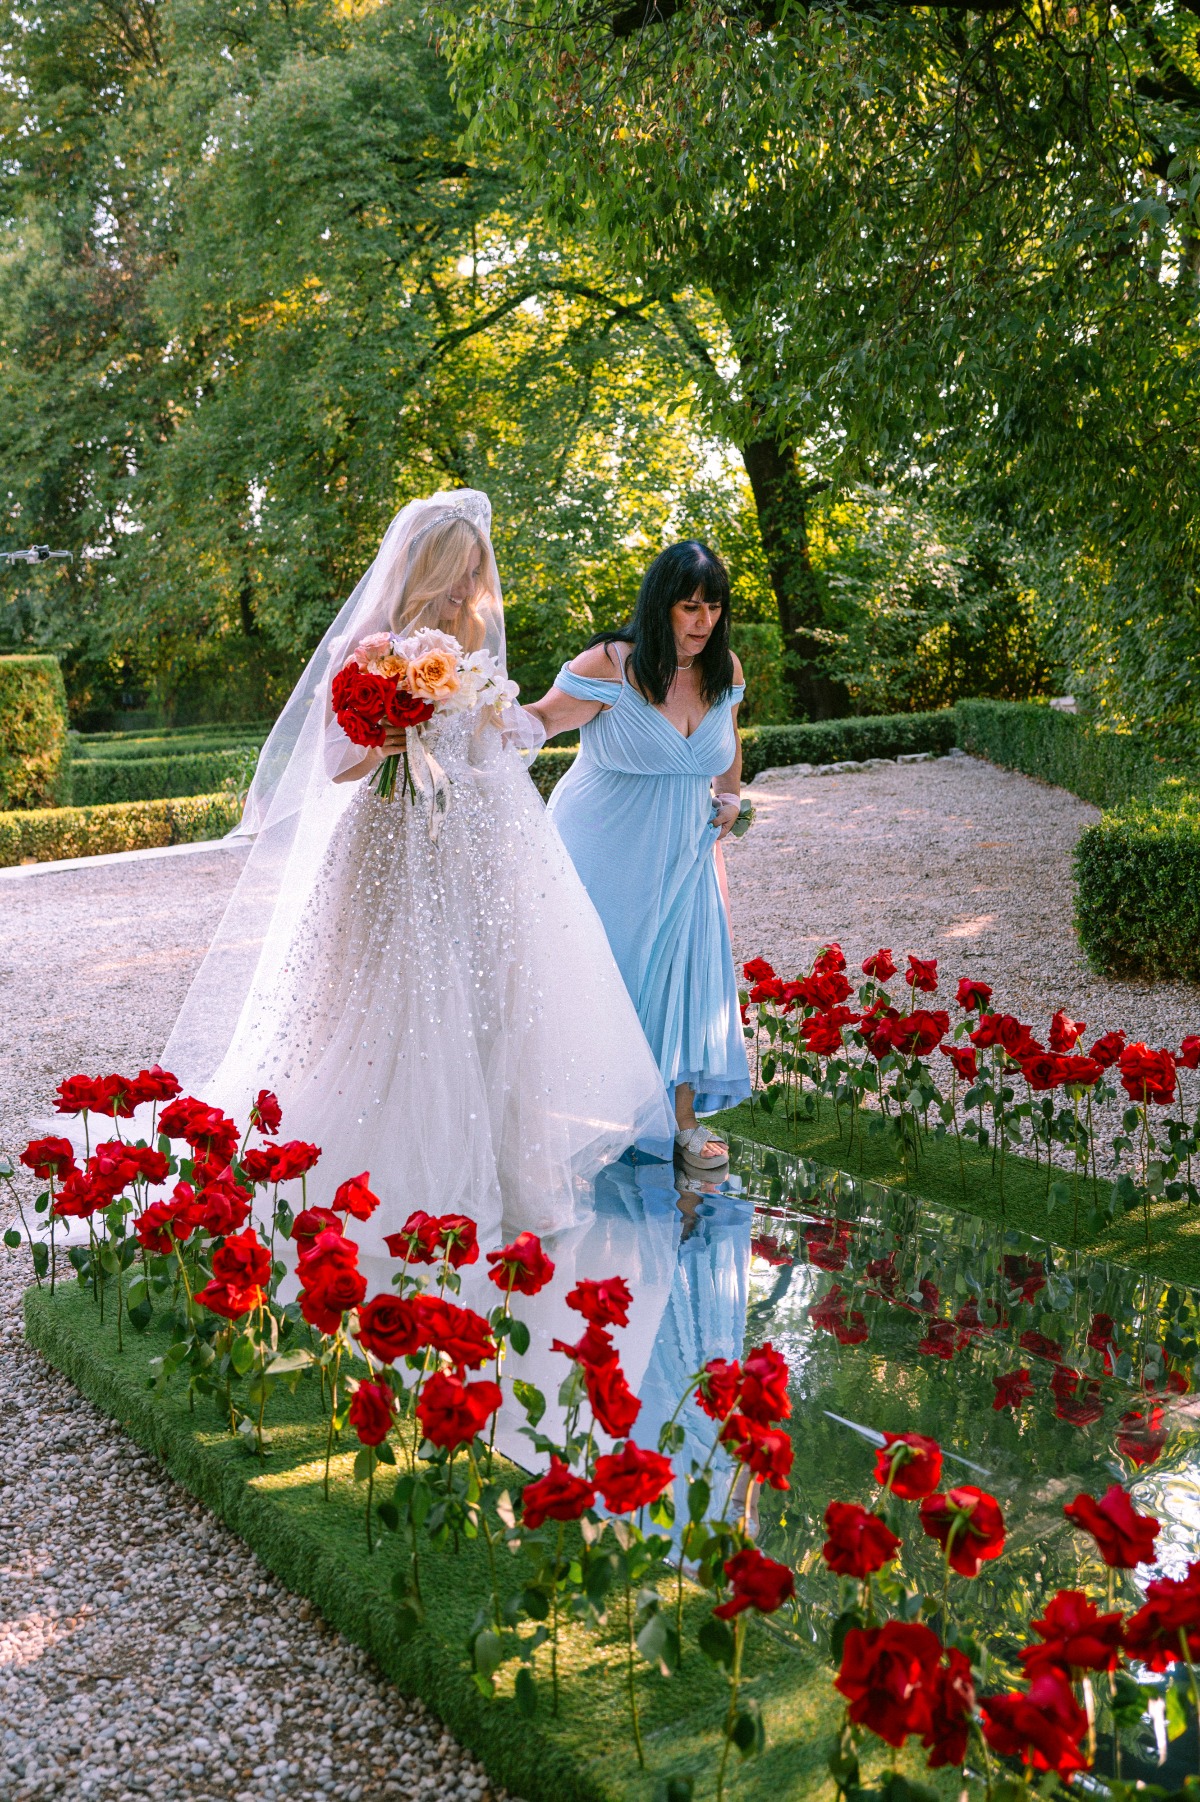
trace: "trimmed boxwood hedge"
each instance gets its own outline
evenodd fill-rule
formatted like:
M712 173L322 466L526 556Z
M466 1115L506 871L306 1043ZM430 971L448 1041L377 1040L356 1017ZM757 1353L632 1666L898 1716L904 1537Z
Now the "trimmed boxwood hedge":
M53 807L67 798L64 759L67 742L66 692L56 656L19 654L0 657L0 809Z
M226 792L182 798L150 800L108 806L52 808L0 813L0 867L89 856L192 842L221 836L236 824L241 810L236 798Z
M957 702L958 741L962 748L1000 765L1064 788L1100 807L1113 807L1138 796L1149 797L1178 766L1158 755L1142 735L1092 730L1082 717L1052 709L1044 703L971 700Z
M76 806L187 796L217 791L228 777L242 773L256 754L256 748L244 746L151 757L85 758L71 761L71 799Z

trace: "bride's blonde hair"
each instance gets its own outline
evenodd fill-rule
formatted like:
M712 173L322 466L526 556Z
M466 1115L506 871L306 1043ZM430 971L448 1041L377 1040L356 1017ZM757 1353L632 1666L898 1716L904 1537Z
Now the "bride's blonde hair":
M392 632L400 634L418 627L435 627L451 631L467 652L484 648L486 632L481 606L489 594L485 575L488 547L483 535L469 519L457 517L441 520L417 532L410 546L397 590L389 608ZM470 597L455 607L451 618L446 604L453 585L461 575L468 574L477 556L479 566Z

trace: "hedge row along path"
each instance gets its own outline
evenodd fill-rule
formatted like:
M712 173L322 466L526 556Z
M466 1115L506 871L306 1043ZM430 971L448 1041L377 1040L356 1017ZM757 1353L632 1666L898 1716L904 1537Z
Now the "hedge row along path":
M475 1763L272 1580L252 1556L18 1340L19 1294L29 1277L26 1256L0 1251L0 1510L7 1552L0 1576L0 1793L16 1802L126 1802L151 1792L169 1802L262 1800L474 1802L492 1793ZM1077 833L1096 811L1064 794L967 758L834 777L774 780L755 788L760 821L728 857L739 957L762 953L788 974L834 937L856 961L880 944L927 953L994 984L1005 1008L1040 1021L1059 1003L1099 1028L1116 1023L1154 1042L1175 1043L1200 1022L1200 991L1180 984L1106 983L1085 971L1070 933L1070 854ZM64 1071L132 1067L156 1055L239 870L242 852L214 845L210 852L0 878L0 949L9 1031L0 1050L0 1144L18 1150ZM137 1551L141 1581L123 1589L106 1573L105 1547ZM69 1530L86 1496L86 1552L75 1553Z

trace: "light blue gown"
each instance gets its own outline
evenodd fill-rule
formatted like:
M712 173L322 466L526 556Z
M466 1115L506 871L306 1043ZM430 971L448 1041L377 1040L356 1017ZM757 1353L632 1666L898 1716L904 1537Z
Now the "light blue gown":
M556 826L598 913L669 1092L680 1082L693 1085L697 1110L708 1114L749 1097L750 1083L727 919L712 852L719 836L712 822L711 780L732 765L737 745L731 709L745 693L736 685L714 704L689 739L625 679L619 683L577 676L564 664L554 686L578 699L603 702L606 708L581 728L579 754L548 802Z

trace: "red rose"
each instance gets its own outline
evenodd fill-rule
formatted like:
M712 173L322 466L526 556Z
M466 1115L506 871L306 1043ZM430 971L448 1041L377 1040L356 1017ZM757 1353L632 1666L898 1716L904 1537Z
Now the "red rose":
M950 1568L967 1578L977 1576L982 1563L999 1557L1005 1544L1005 1528L1001 1508L993 1496L971 1484L949 1489L946 1494L931 1494L922 1499L919 1512L923 1530L946 1550Z
M531 1231L523 1231L508 1245L486 1254L486 1260L492 1267L489 1273L490 1280L507 1293L519 1293L529 1296L537 1295L550 1281L554 1275L555 1265L544 1253L540 1239Z
M602 1430L615 1440L626 1437L640 1412L641 1404L629 1387L618 1362L614 1360L603 1364L584 1367L586 1388L593 1413Z
M1031 1329L1021 1333L1018 1340L1021 1348L1033 1355L1056 1363L1061 1360L1063 1348L1060 1343L1037 1331ZM1022 1299L1031 1299L1027 1295Z
M938 986L937 959L922 960L910 953L908 957L908 966L903 979L915 990L927 993L935 992Z
M752 1348L742 1360L742 1381L739 1402L741 1413L764 1426L788 1417L791 1411L788 1387L789 1368L786 1360L768 1341L759 1347Z
M1152 1671L1163 1672L1173 1663L1184 1658L1184 1643L1190 1663L1200 1662L1200 1561L1191 1563L1183 1579L1158 1579L1148 1585L1145 1604L1131 1617L1125 1628L1124 1643L1129 1655L1146 1663Z
M158 1255L166 1255L172 1251L174 1240L172 1232L172 1205L162 1199L152 1203L139 1215L134 1224L134 1230L139 1242L145 1250Z
M901 1542L880 1517L856 1504L834 1500L829 1503L824 1516L828 1537L822 1548L823 1557L832 1571L861 1580L893 1560Z
M458 1377L437 1370L425 1383L416 1411L425 1439L435 1446L452 1449L477 1437L501 1404L502 1394L498 1384L485 1380L465 1383Z
M592 1325L597 1327L624 1326L628 1325L628 1311L634 1299L625 1279L619 1276L599 1281L583 1279L565 1297L567 1305L582 1315Z
M457 1214L447 1214L437 1217L438 1233L436 1243L439 1254L456 1270L479 1261L476 1223L468 1217Z
M845 971L848 962L839 943L833 942L820 949L814 961L814 972L838 974Z
M259 1306L265 1299L262 1289L256 1285L240 1286L215 1279L195 1293L194 1299L211 1311L233 1322Z
M725 1421L735 1405L743 1376L739 1362L713 1359L704 1366L695 1395L696 1404L713 1420Z
M1103 1067L1094 1059L1088 1056L1074 1055L1060 1058L1061 1080L1066 1087L1092 1088L1103 1073Z
M876 1480L901 1499L918 1500L932 1493L940 1480L942 1467L942 1452L936 1441L916 1433L899 1435L884 1432L885 1447L877 1451L874 1472Z
M1065 1058L1049 1053L1037 1053L1019 1060L1022 1073L1034 1092L1045 1092L1055 1089L1065 1078L1062 1066L1069 1062Z
M415 1210L409 1217L400 1231L384 1236L384 1242L391 1256L403 1259L406 1263L433 1264L437 1259L438 1220L423 1210Z
M1034 1631L1044 1643L1026 1648L1019 1655L1027 1677L1032 1678L1046 1671L1055 1671L1069 1680L1082 1670L1114 1671L1119 1661L1122 1632L1122 1617L1119 1611L1102 1615L1082 1591L1060 1590L1054 1595L1043 1617L1030 1622Z
M978 1075L976 1051L970 1047L956 1047L944 1043L939 1046L940 1051L951 1061L958 1076L964 1080L974 1082Z
M993 992L991 986L981 981L962 976L958 982L956 999L959 1007L965 1011L984 1010L990 1001Z
M487 1321L472 1309L455 1305L440 1297L420 1295L415 1297L412 1304L427 1342L438 1351L448 1356L456 1366L477 1369L497 1356L497 1348Z
M251 1106L250 1113L251 1123L267 1135L274 1135L280 1128L282 1117L281 1108L277 1097L270 1091L265 1089L260 1091Z
M1189 1069L1194 1070L1200 1068L1200 1035L1190 1035L1183 1038L1178 1060L1179 1064Z
M992 1378L996 1393L992 1404L995 1412L1009 1407L1015 1411L1035 1392L1028 1367L1022 1367L1013 1372L999 1374Z
M239 1142L239 1134L235 1123L218 1110L195 1098L180 1096L169 1103L159 1116L158 1131L168 1137L184 1139L194 1149L222 1160L227 1165L236 1153Z
M975 1693L970 1661L959 1648L947 1648L946 1662L938 1667L930 1694L932 1720L929 1731L922 1735L922 1744L930 1749L929 1768L960 1767L965 1759L970 1725L975 1706Z
M59 1137L46 1137L30 1141L20 1156L20 1161L40 1179L62 1178L75 1168L75 1155L74 1148L70 1141Z
M126 1146L126 1157L130 1166L142 1180L154 1184L165 1181L169 1173L169 1161L166 1155L155 1148L143 1145Z
M801 1031L808 1051L818 1057L834 1056L844 1048L842 1028L831 1013L816 1013L802 1021Z
M312 1287L323 1275L336 1270L356 1270L358 1261L358 1246L342 1234L339 1222L336 1227L318 1234L309 1246L301 1252L297 1264L297 1276L302 1287Z
M254 1147L241 1152L238 1161L238 1167L247 1180L256 1185L262 1185L272 1181L275 1155L274 1147Z
M226 1174L206 1184L197 1199L197 1223L213 1237L223 1237L239 1231L249 1218L250 1196Z
M1064 1515L1076 1528L1090 1533L1096 1541L1102 1559L1109 1567L1131 1569L1142 1563L1154 1562L1154 1543L1160 1531L1160 1524L1154 1517L1137 1513L1125 1489L1113 1484L1098 1502L1086 1493L1079 1494L1072 1503L1064 1506Z
M1175 1060L1171 1052L1165 1048L1155 1051L1143 1043L1134 1043L1122 1051L1118 1060L1121 1083L1132 1100L1139 1103L1153 1102L1162 1105L1170 1104L1175 1097L1177 1080Z
M1072 1021L1061 1008L1052 1017L1050 1031L1050 1047L1053 1052L1064 1054L1073 1051L1086 1027L1086 1021Z
M130 1084L130 1098L137 1105L170 1101L181 1093L181 1085L173 1074L164 1070L158 1064L142 1070Z
M366 1292L366 1279L357 1270L343 1269L324 1274L308 1288L301 1292L299 1303L302 1317L320 1332L332 1336L341 1328L345 1314L360 1304Z
M771 977L756 982L749 992L749 1000L756 1005L783 1001L783 985L777 977Z
M245 1287L266 1287L271 1277L271 1255L268 1247L262 1244L256 1232L252 1229L229 1236L213 1254L212 1269L214 1279L230 1285Z
M732 1587L732 1595L713 1611L716 1617L728 1620L751 1608L763 1613L773 1613L796 1594L794 1575L790 1568L767 1557L755 1547L746 1547L724 1562L724 1572Z
M914 1009L906 1016L901 1016L891 1024L890 1030L894 1045L911 1056L926 1057L939 1043L949 1028L949 1016L945 1010Z
M1076 1702L1068 1684L1055 1674L1044 1674L1031 1683L1027 1694L1009 1694L982 1698L983 1732L989 1746L1003 1756L1018 1757L1038 1770L1052 1770L1063 1776L1086 1767L1086 1760L1079 1748L1087 1729L1087 1716Z
M785 1268L795 1263L792 1255L780 1246L778 1239L774 1235L756 1234L751 1236L750 1247L752 1256L761 1259L776 1268Z
M767 979L773 978L775 973L771 965L764 958L756 958L743 965L743 975L746 981L752 983Z
M1121 1029L1102 1034L1090 1048L1088 1055L1105 1069L1110 1067L1117 1062L1126 1044L1126 1035Z
M798 1001L809 1007L822 1011L834 1010L853 993L852 985L844 975L834 972L816 971L800 983L788 986L788 992L784 998L794 1003Z
M363 1348L382 1363L392 1364L397 1358L415 1353L425 1342L417 1312L411 1301L381 1293L359 1307L357 1337Z
M1168 1439L1167 1429L1162 1426L1163 1408L1155 1404L1151 1409L1148 1418L1139 1410L1130 1411L1122 1416L1116 1434L1116 1443L1119 1450L1138 1468L1156 1463Z
M103 1104L103 1091L98 1088L96 1079L80 1074L62 1080L56 1091L56 1111L65 1114L76 1114L101 1111Z
M896 973L897 968L890 948L881 948L863 960L861 967L864 974L880 983L887 983Z
M788 1474L793 1463L794 1451L789 1435L782 1429L763 1425L740 1414L732 1414L725 1423L720 1438L736 1459L746 1465L756 1479L782 1491L789 1488Z
M272 1164L271 1179L274 1183L281 1183L301 1177L314 1167L321 1155L320 1147L301 1141L290 1141L277 1146Z
M673 1480L673 1470L670 1461L657 1452L640 1448L628 1438L619 1453L600 1455L595 1462L595 1484L608 1510L614 1513L629 1513L656 1500Z
M387 1436L396 1417L396 1399L391 1389L384 1385L372 1382L359 1382L350 1403L348 1417L362 1443L368 1446L379 1446Z
M391 725L403 729L420 725L432 717L435 709L431 701L414 695L397 684L388 696L385 708L386 718Z
M572 1521L580 1518L595 1503L595 1490L585 1478L573 1474L562 1460L552 1453L549 1471L542 1477L526 1485L521 1497L523 1526L532 1531L540 1527L547 1518L559 1521Z
M383 744L385 711L390 692L394 685L350 662L336 673L331 686L331 705L339 724L352 743L367 746L378 746Z
M804 1237L809 1261L819 1268L832 1272L841 1271L845 1266L852 1243L852 1230L847 1222L817 1222L804 1228Z
M379 1198L369 1188L369 1172L365 1172L344 1182L336 1189L334 1197L334 1210L363 1222L369 1219L379 1205Z
M556 1339L552 1341L551 1350L564 1354L585 1368L594 1368L617 1360L617 1355L611 1336L607 1331L589 1324L584 1334L574 1346Z
M301 1211L294 1217L291 1228L290 1237L297 1246L301 1257L310 1250L318 1237L325 1233L331 1233L338 1238L342 1238L342 1222L340 1217L327 1208L311 1207Z
M847 1701L850 1721L867 1727L891 1746L902 1747L909 1734L922 1736L933 1732L933 1700L942 1648L936 1635L924 1624L889 1621L877 1628L853 1628L846 1634L841 1665L834 1685Z

